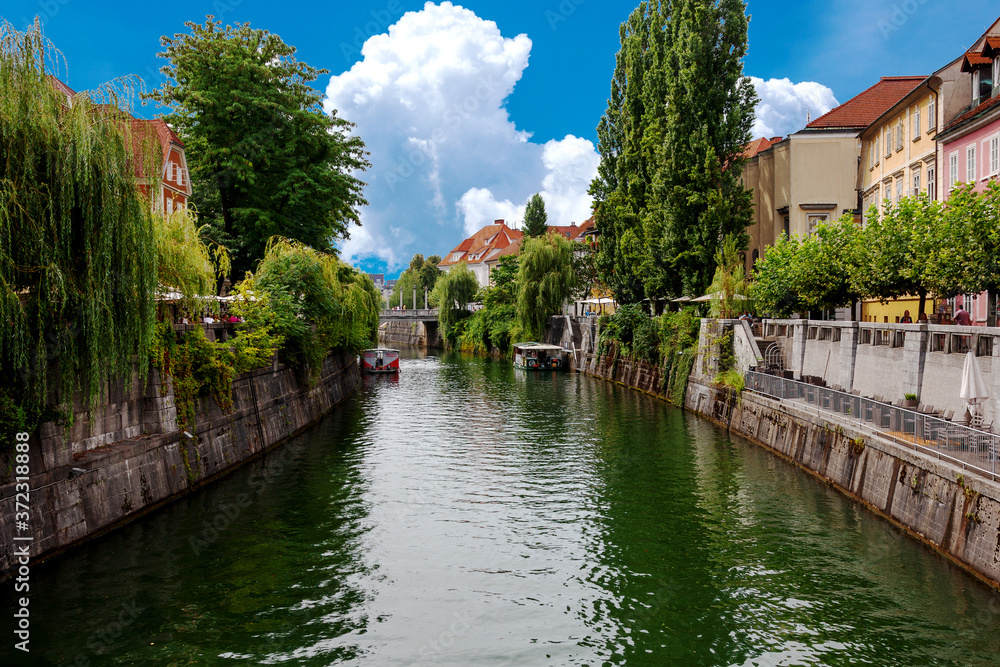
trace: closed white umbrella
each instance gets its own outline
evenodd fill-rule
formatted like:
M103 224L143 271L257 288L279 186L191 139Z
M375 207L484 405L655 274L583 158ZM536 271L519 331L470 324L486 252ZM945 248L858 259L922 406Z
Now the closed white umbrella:
M973 406L986 402L989 398L988 389L976 358L971 349L966 356L962 376L960 397L968 403Z

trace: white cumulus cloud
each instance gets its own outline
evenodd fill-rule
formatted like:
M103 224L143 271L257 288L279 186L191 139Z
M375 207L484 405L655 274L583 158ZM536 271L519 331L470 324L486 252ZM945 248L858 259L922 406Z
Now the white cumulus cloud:
M771 137L786 136L802 129L806 124L806 108L814 119L836 107L838 103L831 88L816 82L808 82L792 83L788 78L763 80L757 77L750 77L759 98L756 110L756 118L752 131L754 137Z
M544 144L532 142L530 132L516 128L503 105L528 65L532 42L526 35L503 37L497 25L452 2L428 3L419 11L405 13L386 33L369 38L361 49L362 59L348 71L331 78L323 105L357 124L356 132L370 150L372 166L363 176L369 205L362 210L363 230L354 230L341 249L349 262L378 257L395 269L408 262L413 253L444 254L472 231L501 217L511 222L520 221L526 201L535 192L543 193L551 224L580 223L590 215L589 183L595 174L598 157L591 142L571 136Z

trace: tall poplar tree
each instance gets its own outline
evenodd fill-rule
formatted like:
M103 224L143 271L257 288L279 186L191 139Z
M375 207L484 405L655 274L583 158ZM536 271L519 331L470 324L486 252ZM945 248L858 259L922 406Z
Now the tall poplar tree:
M662 67L668 34L665 29L666 9L658 0L641 3L620 27L620 41L607 109L598 126L598 151L602 156L597 175L590 188L595 204L595 225L601 236L596 262L600 280L611 287L619 303L631 303L643 299L642 265L645 260L647 246L642 221L647 214L647 196L656 168L656 150L663 117L664 92Z
M745 248L748 238L745 230L752 220L752 196L741 183L745 146L750 140L757 96L750 79L743 74L743 59L746 54L749 21L744 0L674 0L668 29L672 34L667 65L666 115L658 181L655 187L655 211L662 216L662 236L654 237L653 258L663 258L647 290L662 294L702 294L713 278L716 251L725 236L733 235L738 248Z
M547 218L547 214L544 201L540 194L536 193L530 199L526 207L524 219L524 235L531 237L540 237L545 235L548 231Z
M746 247L745 227L751 222L752 200L740 183L743 147L749 140L756 97L750 80L742 74L742 61L747 49L748 20L743 0L677 0L672 3L651 0L640 4L620 29L621 42L607 110L598 127L600 170L590 189L595 201L595 222L602 236L596 265L603 281L613 288L620 303L630 303L648 297L703 293L714 275L716 249L724 237L731 234L739 247Z

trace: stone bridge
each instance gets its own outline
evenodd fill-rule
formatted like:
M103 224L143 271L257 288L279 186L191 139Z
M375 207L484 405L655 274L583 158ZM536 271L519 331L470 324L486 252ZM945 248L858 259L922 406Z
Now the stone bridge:
M379 343L412 346L423 348L443 348L443 342L439 333L438 320L438 311L434 309L418 309L414 310L383 310L380 317L379 336Z

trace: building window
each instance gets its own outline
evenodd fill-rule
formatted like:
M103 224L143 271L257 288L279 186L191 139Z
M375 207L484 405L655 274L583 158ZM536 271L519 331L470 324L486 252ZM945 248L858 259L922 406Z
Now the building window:
M900 151L903 149L905 129L901 119L899 123L896 130L896 150Z
M891 157L892 153L893 128L888 128L887 133L885 139L885 157L887 158Z
M903 196L904 184L904 179L901 177L896 179L896 202L898 205Z
M921 130L920 107L918 106L914 109L912 118L913 120L912 136L914 141L920 138Z
M977 106L979 102L980 94L980 88L981 84L980 79L980 70L976 69L973 73L972 100L973 106Z
M920 174L919 169L913 171L913 185L912 196L917 196L921 193L920 182Z
M949 189L954 188L958 181L958 153L952 153L949 157Z
M992 81L994 89L1000 85L1000 57L994 59L993 64L993 77Z
M829 218L828 214L810 214L808 217L808 230L809 234L814 234L819 224L823 224L828 222Z
M874 155L873 157L874 148L873 143L869 142L867 154L867 165L869 170L873 169L874 163Z
M936 127L936 101L934 96L932 96L929 101L928 106L928 132Z
M936 201L936 169L933 167L927 167L927 190L929 201Z
M874 150L875 157L874 162L876 166L879 164L880 148L880 137L876 137L875 141Z
M967 147L967 167L966 182L974 182L976 179L977 170L976 169L976 148L974 144Z
M990 176L996 176L1000 171L1000 136L996 136L990 139ZM994 62L1000 62L999 60Z

